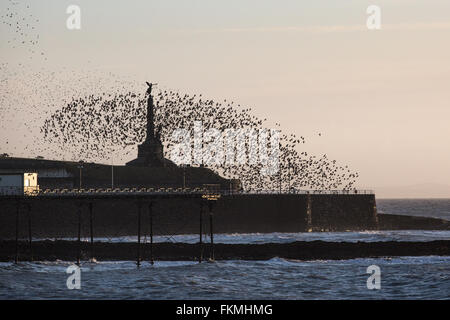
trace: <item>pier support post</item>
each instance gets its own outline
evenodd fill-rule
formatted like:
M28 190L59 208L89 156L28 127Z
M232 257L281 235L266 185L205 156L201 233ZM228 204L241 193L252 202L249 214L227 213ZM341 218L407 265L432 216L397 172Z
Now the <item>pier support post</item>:
M138 209L138 236L137 253L137 265L139 268L141 259L140 252L140 245L141 227L141 201L138 201L138 205L137 203Z
M153 253L153 207L152 209L153 204L151 201L149 204L149 214L150 232L150 262L152 266L154 264Z
M15 245L15 262L17 265L19 258L19 242L18 244L19 238L19 217L20 203L21 202L17 201L16 206L16 220Z
M30 261L33 261L33 257L32 242L32 223L31 208L31 204L29 203L27 203L28 215L28 231L29 249L29 257Z
M77 242L78 246L77 259L77 265L80 266L81 254L81 213L82 207L81 202L78 206L78 237Z
M202 231L203 223L203 202L201 199L200 203L200 207L199 222L199 259L199 263L203 262L202 261L203 249L203 241L202 237L203 229Z
M213 206L213 202L211 201L209 201L209 209L210 227L210 238L211 242L210 249L210 260L213 261L214 261L214 247L213 228L213 212L212 208Z
M90 221L90 250L91 260L94 259L94 242L93 225L93 203L91 202L89 203Z

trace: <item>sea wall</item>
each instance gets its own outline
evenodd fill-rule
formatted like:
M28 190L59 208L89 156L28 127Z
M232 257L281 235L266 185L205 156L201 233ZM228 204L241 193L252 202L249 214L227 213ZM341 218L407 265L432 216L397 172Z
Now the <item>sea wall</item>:
M275 194L239 194L223 197L213 203L213 233L250 233L324 231L364 230L377 228L375 195L337 195ZM28 203L0 200L0 239L11 239L15 237L16 227L16 211L19 204L19 238L26 239L28 235L30 222L33 237L44 238L55 238L76 237L78 233L78 211L81 210L81 237L88 237L90 233L90 220L89 202L70 199L62 200L32 200ZM150 227L149 200L124 199L118 200L92 200L92 223L95 237L115 237L137 234L139 205L141 214L141 235L148 235ZM203 233L209 232L209 205L207 201L199 199L172 198L152 200L152 209L153 231L155 235L198 234L200 227L200 211L202 210Z
M312 219L311 224L312 231L336 231L359 230L369 230L377 228L377 216L375 195L314 195L310 195Z

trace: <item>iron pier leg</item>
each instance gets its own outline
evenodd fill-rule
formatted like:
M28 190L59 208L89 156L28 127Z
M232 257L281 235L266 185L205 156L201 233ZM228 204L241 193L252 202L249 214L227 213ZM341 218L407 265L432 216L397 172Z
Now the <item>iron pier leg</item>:
M209 203L210 227L210 236L211 242L210 259L212 261L214 261L214 247L213 230L213 214L212 207L213 205L211 200Z
M140 244L141 226L141 203L142 202L138 201L138 237L137 254L137 265L139 268L141 259L140 254Z
M80 266L81 254L81 204L79 204L78 211L78 246L77 261L77 265Z
M20 204L21 203L17 202L16 207L16 223L15 242L15 263L17 264L19 259L18 254L19 256L19 246L18 242L19 238L19 210Z
M152 202L150 202L149 207L149 212L150 230L150 262L152 266L154 264L153 255L153 217Z
M29 247L29 251L30 261L33 261L33 257L32 242L32 225L31 208L31 204L28 203L27 205L28 211L28 229Z
M94 242L93 225L93 206L92 202L89 203L90 221L90 246L91 260L94 259Z
M202 261L203 249L203 241L202 237L203 229L202 231L203 223L203 217L202 219L203 213L203 201L200 201L200 205L199 224L199 250L200 248L199 263L203 262Z

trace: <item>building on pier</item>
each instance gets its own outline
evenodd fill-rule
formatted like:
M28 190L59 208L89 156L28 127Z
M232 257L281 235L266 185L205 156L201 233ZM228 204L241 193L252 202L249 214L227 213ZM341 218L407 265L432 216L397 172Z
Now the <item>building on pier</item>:
M37 181L38 173L20 171L16 170L0 170L0 195L21 195L28 194L39 189Z

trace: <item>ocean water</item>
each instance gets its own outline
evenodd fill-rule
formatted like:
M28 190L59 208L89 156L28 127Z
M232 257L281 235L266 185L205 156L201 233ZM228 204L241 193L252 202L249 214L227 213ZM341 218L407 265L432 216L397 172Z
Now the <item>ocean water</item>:
M377 209L379 213L398 214L403 215L407 215L431 217L439 218L443 219L450 220L450 199L377 199Z
M249 243L253 244L272 243L288 243L296 241L314 241L316 240L338 242L355 242L362 241L367 242L390 241L407 241L405 242L418 241L450 240L450 230L429 231L429 230L389 230L387 231L369 231L347 232L321 232L299 233L273 233L223 234L214 234L214 243L237 244ZM160 236L154 236L154 242L169 242L198 243L199 239L199 235L186 234L188 235ZM137 242L137 236L122 236L124 237L104 238L94 238L94 241L109 242ZM146 243L150 241L149 237L142 236L141 242ZM203 241L207 242L210 241L209 234L203 235ZM83 241L89 241L89 238L83 238ZM65 238L69 240L77 240L74 238Z
M178 262L156 262L155 266L145 263L138 269L134 262L110 262L84 263L81 268L81 290L69 290L66 285L67 277L66 269L70 264L65 262L31 263L23 263L16 265L9 263L0 263L0 299L450 299L450 257L410 257L371 259L359 259L336 261L295 261L276 258L266 261L219 261L212 263ZM369 290L366 285L369 276L366 272L369 265L376 265L380 267L381 288L377 290Z
M133 261L83 263L81 267L81 290L68 290L66 283L68 276L66 269L73 263L65 262L0 263L0 299L450 299L450 257L427 256L423 257L391 257L366 259L301 261L276 258L266 261L218 261L213 263L179 262L158 261L152 266L145 261L139 269ZM329 241L413 241L450 240L450 231L402 231L341 232L331 233L288 233L215 235L215 242L230 243L256 243L324 240ZM421 215L450 219L450 200L378 200L378 209L384 213ZM381 289L369 290L367 286L367 266L376 265L381 269ZM194 235L182 235L174 237L156 237L156 241L195 242L199 239ZM136 241L132 236L112 239L96 239L104 241Z

